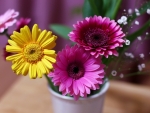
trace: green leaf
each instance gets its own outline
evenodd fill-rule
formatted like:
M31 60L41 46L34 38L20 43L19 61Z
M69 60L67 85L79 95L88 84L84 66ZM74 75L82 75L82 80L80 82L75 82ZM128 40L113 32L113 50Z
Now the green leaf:
M94 14L92 10L90 5L89 0L84 0L83 9L82 8L83 14L84 19L86 17L94 16Z
M90 6L92 10L95 15L100 15L99 10L96 4L96 0L88 0L90 4ZM98 0L100 1L102 0Z
M122 1L123 0L102 0L104 1L103 10L105 13L104 17L105 16L106 16L110 18L111 19L115 19L116 15L118 12L118 10Z
M119 8L122 0L86 0L84 1L83 10L83 16L86 17L97 15L99 15L103 17L106 16L112 18L110 19L114 19L115 18Z
M72 29L69 27L63 25L55 24L51 24L50 27L50 29L63 38L68 39L69 39L68 35L69 33L69 31L70 33Z

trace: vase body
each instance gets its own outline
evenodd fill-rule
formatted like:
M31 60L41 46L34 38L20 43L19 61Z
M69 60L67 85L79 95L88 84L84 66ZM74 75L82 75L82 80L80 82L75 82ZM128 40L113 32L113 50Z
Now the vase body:
M49 90L51 94L51 96L53 108L54 113L102 113L104 101L105 96L106 92L107 91L109 86L109 82L106 82L104 86L103 87L100 92L87 98L79 98L79 100L75 101L74 98L66 96L61 95L55 92L50 88L49 89Z

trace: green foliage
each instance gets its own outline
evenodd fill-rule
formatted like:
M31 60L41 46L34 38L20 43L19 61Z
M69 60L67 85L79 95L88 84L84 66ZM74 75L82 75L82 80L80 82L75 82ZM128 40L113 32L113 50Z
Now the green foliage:
M106 16L112 19L113 19L115 18L117 13L120 6L121 0L85 0L83 7L83 17L87 17L95 15L101 15L102 17Z
M49 28L63 38L68 39L69 39L68 34L72 29L69 27L62 25L56 24L52 24L48 27L51 27Z

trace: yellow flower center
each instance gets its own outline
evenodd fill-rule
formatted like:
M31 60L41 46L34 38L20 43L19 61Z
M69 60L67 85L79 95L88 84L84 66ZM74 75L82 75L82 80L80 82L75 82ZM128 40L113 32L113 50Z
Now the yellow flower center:
M23 53L25 60L31 63L35 63L40 60L42 59L43 55L43 50L41 46L39 44L35 43L32 43L25 45L23 49Z

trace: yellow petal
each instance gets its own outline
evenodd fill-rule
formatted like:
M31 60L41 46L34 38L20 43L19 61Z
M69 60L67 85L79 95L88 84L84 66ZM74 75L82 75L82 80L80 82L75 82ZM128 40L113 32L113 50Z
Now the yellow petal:
M49 69L53 69L53 67L51 63L47 60L43 58L42 61Z
M38 31L39 33L38 29L39 30L37 23L36 25L35 23L32 29L32 37L33 41L36 41L38 37Z
M40 44L44 43L45 41L49 39L52 35L52 32L50 31L48 31L45 36L46 37L42 37L44 38L40 41Z
M15 61L22 58L22 55L20 54L16 54L6 57L6 60L11 61Z
M31 32L28 26L25 26L24 29L26 33L28 38L31 39L31 35L32 37Z
M56 59L52 57L44 55L46 56L43 57L53 63L57 62L56 61Z
M49 55L55 54L55 51L53 50L44 49L44 54Z
M12 40L9 39L8 42L11 46L15 46L18 47L17 43Z
M22 51L23 50L19 47L7 45L6 48L6 50L7 52L18 53Z
M54 42L45 47L45 49L53 49L56 45L56 43Z
M16 37L18 36L12 35L10 36L13 41L17 43L18 46L23 47L24 45L24 44L21 39L20 41L20 38Z
M26 39L27 37L18 32L14 31L13 33L17 38L21 38L20 39L23 43L27 43L29 41Z
M31 79L35 79L36 77L36 65L34 64L30 64L29 69L29 76Z
M23 27L22 29L21 27L20 32L25 39L26 37L26 41L29 42L31 41L31 36L29 36L27 32Z
M32 64L30 64L29 69L29 76L32 80Z
M46 30L43 30L39 36L37 40L37 42L39 42L40 43L45 36L47 32Z
M42 44L41 46L44 48L52 43L56 40L56 37L54 36L50 38L43 43Z
M25 75L29 74L28 73L30 64L27 62L25 62L25 64L22 70L22 74Z
M22 63L25 61L22 59L20 60L18 60L18 62L13 63L12 68L12 70L17 71L18 70L19 72L19 68L22 67Z
M41 78L42 78L42 73L40 69L39 70L37 66L37 71L36 69L38 77Z
M36 72L36 65L34 64L32 64L32 78L36 78L37 77Z
M41 70L42 74L45 74L46 72L46 71L41 61L37 62L37 65L40 70Z

